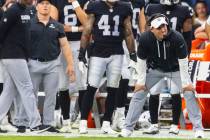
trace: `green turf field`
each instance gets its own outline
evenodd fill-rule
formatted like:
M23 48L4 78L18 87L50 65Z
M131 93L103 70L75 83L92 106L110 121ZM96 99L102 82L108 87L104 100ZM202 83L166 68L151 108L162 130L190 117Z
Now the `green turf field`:
M64 137L55 137L41 136L43 137L37 136L0 136L0 140L68 140L66 139L73 140L156 140L154 139L163 140L178 140L176 139L168 138L169 139L165 138L166 139L160 138L162 139L158 138L113 138L109 137L105 138L95 137L78 137L74 138ZM178 139L179 140L193 140L191 139ZM208 140L210 139L206 139L204 140Z

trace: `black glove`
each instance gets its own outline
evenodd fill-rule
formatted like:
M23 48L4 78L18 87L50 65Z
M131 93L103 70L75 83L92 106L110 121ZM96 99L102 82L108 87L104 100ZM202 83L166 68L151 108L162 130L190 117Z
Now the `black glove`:
M85 65L87 62L85 55L86 53L86 49L85 49L81 47L80 47L78 59L80 60L78 61L82 61Z
M130 52L130 59L134 61L135 62L137 62L137 56L136 52L132 52L131 54Z

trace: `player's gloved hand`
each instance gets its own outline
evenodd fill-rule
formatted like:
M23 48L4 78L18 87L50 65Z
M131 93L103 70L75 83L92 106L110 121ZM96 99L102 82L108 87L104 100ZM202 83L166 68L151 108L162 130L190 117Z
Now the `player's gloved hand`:
M87 72L87 65L80 61L79 61L78 65L79 69L83 75L84 74Z
M79 61L78 66L80 71L83 73L85 73L87 69L87 61L85 56L86 52L86 49L85 49L81 47L80 46L79 55L78 57Z
M131 68L136 69L137 57L136 52L132 52L131 54L130 52L130 57L129 68Z
M130 55L130 59L135 62L137 62L137 56L136 52L133 52L128 55Z
M137 57L136 52L132 52L134 53L130 53L130 57L129 68L131 72L131 73L135 73L136 69Z

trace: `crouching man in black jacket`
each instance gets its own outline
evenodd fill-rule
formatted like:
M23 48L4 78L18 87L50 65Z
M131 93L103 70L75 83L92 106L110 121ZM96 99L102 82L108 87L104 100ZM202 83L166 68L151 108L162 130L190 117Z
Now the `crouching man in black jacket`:
M141 35L137 54L139 59L137 66L138 78L137 82L135 86L135 92L131 101L130 104L125 123L125 127L121 132L120 136L126 137L132 135L133 128L141 113L148 93L149 93L151 88L157 85L164 85L159 83L163 81L162 78L167 77L170 84L171 89L170 93L178 93L183 92L184 98L185 98L189 117L193 125L195 132L195 138L203 138L204 136L203 130L201 113L195 97L195 90L192 84L190 77L188 73L188 63L187 48L186 44L182 35L176 31L170 29L167 17L162 14L155 14L151 16L148 22L150 29L149 31L145 32ZM152 124L151 129L144 132L145 134L148 131L154 131L154 135L159 132L158 124ZM162 86L157 86L153 92L157 93L161 93Z

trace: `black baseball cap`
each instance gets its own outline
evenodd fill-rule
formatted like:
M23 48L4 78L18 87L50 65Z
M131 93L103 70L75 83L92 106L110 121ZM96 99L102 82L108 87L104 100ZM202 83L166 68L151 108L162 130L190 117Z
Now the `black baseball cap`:
M47 2L51 3L51 0L37 0L37 3L41 3L43 1L49 1Z

